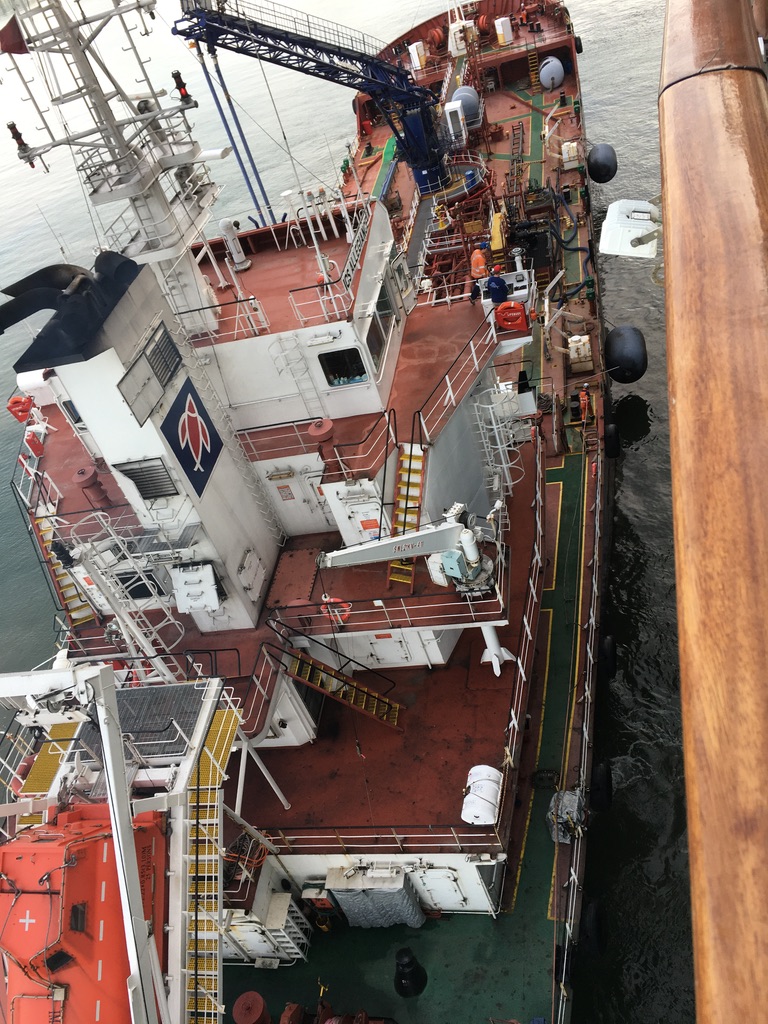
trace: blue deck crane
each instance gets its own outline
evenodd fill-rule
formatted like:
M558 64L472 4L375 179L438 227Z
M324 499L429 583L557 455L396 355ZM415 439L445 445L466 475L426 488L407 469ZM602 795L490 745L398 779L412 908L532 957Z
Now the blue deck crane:
M380 55L386 45L368 36L274 3L262 6L236 0L182 0L183 17L174 23L174 33L196 41L213 54L218 47L241 53L347 86L369 95L394 134L400 155L410 167L420 192L426 194L445 186L450 179L445 160L447 147L440 138L436 107L439 100L428 87L416 85L409 70L382 59Z

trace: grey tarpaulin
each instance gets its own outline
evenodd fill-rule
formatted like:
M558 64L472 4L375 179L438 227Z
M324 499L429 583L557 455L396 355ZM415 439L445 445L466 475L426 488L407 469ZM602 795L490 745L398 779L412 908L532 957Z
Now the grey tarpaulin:
M405 924L412 927L420 927L426 919L420 907L416 893L407 874L398 868L370 872L357 870L347 878L343 868L329 870L326 880L326 887L337 901L351 926L366 927L385 927L396 924Z
M577 791L558 791L552 797L547 814L547 823L552 839L565 844L570 844L573 837L582 826L585 819L585 803L583 793Z

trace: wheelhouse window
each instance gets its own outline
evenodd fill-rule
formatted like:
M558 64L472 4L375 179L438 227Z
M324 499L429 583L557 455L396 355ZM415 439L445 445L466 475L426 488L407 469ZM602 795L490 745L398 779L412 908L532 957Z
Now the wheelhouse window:
M399 314L389 295L386 285L383 285L379 293L373 312L366 340L376 371L379 370L385 349L394 328L395 323L399 320Z
M350 348L318 355L321 368L329 385L333 387L361 383L369 379L359 350L355 348Z

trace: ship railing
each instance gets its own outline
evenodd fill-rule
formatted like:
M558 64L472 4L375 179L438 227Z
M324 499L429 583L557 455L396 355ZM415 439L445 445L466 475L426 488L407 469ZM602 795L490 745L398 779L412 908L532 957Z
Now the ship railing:
M30 451L25 436L18 456L12 483L14 489L28 511L36 515L49 515L55 513L62 498L62 493L47 472L39 467L39 458Z
M318 441L309 434L309 428L316 422L316 418L281 423L260 428L251 428L242 430L237 433L238 440L246 455L251 461L268 460L277 460L297 455L314 454L318 453Z
M524 716L530 669L532 665L539 614L544 567L544 495L545 481L544 446L537 432L535 436L535 451L536 469L534 503L535 529L526 588L526 596L514 669L514 677L506 736L506 746L509 753L508 767L515 771L519 766L519 757L525 725ZM514 791L514 785L507 790Z
M449 91L453 82L454 61L448 61L446 67L441 87L440 96L440 103L444 105L447 100Z
M421 200L418 190L415 190L411 203L407 220L404 225L401 242L401 249L406 252L409 246Z
M469 170L481 171L481 178L486 176L487 166L484 160L476 154L464 149L450 157L447 162L447 166L455 171L469 164ZM452 200L463 193L467 194L475 188L477 183L476 179L467 178L467 172L465 169L462 173L464 179L462 187L458 187L459 179L458 174L452 186L451 196ZM431 188L424 189L422 195L435 193L443 191L444 186L436 184Z
M353 292L338 279L307 286L289 291L289 301L294 314L302 327L323 322L335 322L347 319L354 306L355 297Z
M376 421L361 441L335 444L333 449L338 465L345 480L350 480L370 477L381 464L383 453L387 450L390 443L397 445L397 440L394 413L390 411L380 414ZM324 479L333 480L332 470Z
M268 331L271 323L261 303L255 296L250 296L246 299L239 298L217 305L177 311L177 319L188 335L193 338L196 345L212 344L225 341L234 341L253 337ZM218 318L214 329L200 328L200 313L213 312ZM237 408L240 406L236 403L230 407Z
M374 601L347 601L344 594L336 594L348 607L343 624L345 632L420 629L436 627L464 628L485 623L504 624L506 611L503 596L505 583L504 566L499 564L496 585L492 594L484 597L441 598L437 595L434 601L426 601L420 596L385 597ZM279 621L308 635L326 636L339 627L315 604L308 603L275 610L274 616Z
M476 852L503 852L506 847L496 826L485 827L458 825L424 824L379 826L368 828L352 826L299 826L292 828L277 826L265 826L263 830L277 849L277 854L319 854L377 855L449 852L469 853Z
M168 213L162 218L152 217L150 231L146 225L141 226L140 238L137 240L137 223L131 207L115 218L104 230L108 243L117 251L133 251L138 241L142 241L154 249L171 249L179 243L180 235L179 186L171 176L166 176L167 180L162 183L169 205ZM187 182L185 199L190 200L202 190L213 190L214 194L218 194L219 188L201 172L192 184ZM170 184L173 180L175 188ZM117 189L117 185L109 187Z
M419 414L422 434L426 443L431 443L451 417L454 410L468 393L476 381L479 374L491 358L497 346L497 342L492 329L484 321L475 331L420 409Z
M493 329L484 321L476 330L432 391L418 413L422 443L429 444L433 442L452 415L455 408L469 392L481 371L493 355L497 342ZM365 437L357 441L334 445L334 452L341 472L345 479L368 477L380 468L383 452L389 443L397 444L390 411L380 415ZM310 444L303 431L313 420L239 432L238 438L248 459L259 459L317 452L317 442ZM334 480L334 467L329 466L326 471L326 480Z
M223 8L226 14L272 28L298 35L330 46L337 50L349 49L375 57L385 48L386 43L371 36L285 6L270 2L255 4L239 0L228 0L225 8L216 0L182 0L181 6L183 13L190 14L199 9L219 14Z
M279 659L262 644L257 655L256 660L240 703L240 712L243 732L250 738L257 741L266 735L269 725L271 704L282 668Z
M579 734L580 745L578 765L579 775L577 789L586 795L589 762L591 755L591 733L594 715L594 688L596 680L599 631L600 589L602 568L600 557L602 538L603 460L599 458L595 461L596 477L594 505L594 532L592 543L589 604L587 622L581 625L586 634L585 647L584 687L580 702L582 719ZM561 943L563 952L557 983L559 996L554 1024L566 1024L570 1014L570 994L566 980L570 973L572 956L577 937L578 919L581 911L583 864L585 853L585 839L582 829L577 829L572 840L568 878L566 884L567 894Z
M147 529L138 519L131 505L126 504L96 511L92 508L77 510L55 518L54 531L60 539L64 540L70 545L96 544L102 541L110 541L116 537L129 542L147 534ZM173 546L169 538L169 549ZM154 532L159 535L160 527Z
M0 740L0 804L7 805L0 810L0 838L9 839L13 830L9 827L8 818L14 817L14 808L11 802L11 795L19 791L24 780L25 769L35 751L33 732L25 726L21 726L13 719L5 730ZM15 705L5 699L0 699L0 707L10 711L18 710Z

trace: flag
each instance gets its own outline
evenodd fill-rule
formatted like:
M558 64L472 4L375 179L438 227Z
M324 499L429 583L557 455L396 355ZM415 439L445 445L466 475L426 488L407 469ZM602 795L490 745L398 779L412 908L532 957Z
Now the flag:
M0 29L0 53L9 54L21 54L29 52L25 42L18 21L14 15L9 22Z

